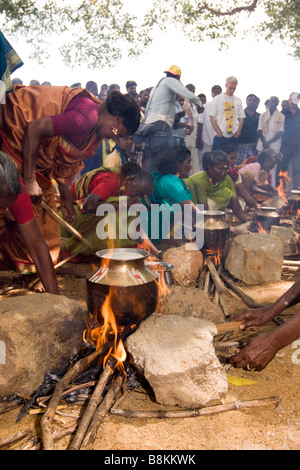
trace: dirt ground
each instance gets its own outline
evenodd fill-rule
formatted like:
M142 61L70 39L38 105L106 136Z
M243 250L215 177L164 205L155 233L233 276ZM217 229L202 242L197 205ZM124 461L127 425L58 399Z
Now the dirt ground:
M229 382L229 390L224 403L235 401L253 400L277 396L282 399L277 407L272 406L235 410L203 417L164 419L131 419L107 414L95 440L94 449L108 451L139 450L147 451L152 450L160 451L175 450L193 451L202 450L300 450L300 402L299 398L300 382L300 341L281 350L263 372L254 372L231 368L226 371L229 375L254 381L252 385L234 385ZM90 271L90 266L84 265L77 266L69 264L60 269L58 277L61 293L80 302L85 304L85 274ZM39 424L42 414L28 414L17 424L16 419L21 406L0 416L0 440L16 432L29 429L33 431L33 436L39 436L40 431ZM293 279L261 286L249 287L242 286L246 292L258 301L266 305L272 302L292 285ZM142 410L161 410L163 406L156 404L144 390L131 391L120 405L121 409ZM57 415L53 424L55 430L67 428L76 423L77 418ZM244 303L232 297L228 299L231 316L245 309ZM69 405L63 410L63 414L79 416L83 411L82 407ZM56 442L56 450L66 450L71 438L66 437ZM26 443L26 438L2 449L21 449ZM280 316L285 320L295 311L295 307Z

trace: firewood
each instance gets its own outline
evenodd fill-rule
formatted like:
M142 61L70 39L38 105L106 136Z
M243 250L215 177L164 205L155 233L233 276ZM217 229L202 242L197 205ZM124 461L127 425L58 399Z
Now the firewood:
M32 434L32 430L30 429L28 429L26 430L14 433L11 435L4 438L0 439L0 448L4 447L26 437L31 434Z
M205 261L209 270L210 274L215 285L216 291L218 292L219 296L219 303L222 309L225 318L228 318L230 315L228 307L225 299L223 293L226 289L226 288L219 275L214 265L210 259L205 257Z
M230 288L234 292L239 296L248 307L253 308L259 308L263 305L259 303L242 290L239 286L237 286L235 282L230 279L223 271L220 271L220 276L223 280Z
M124 379L124 374L117 377L110 388L101 404L99 406L93 417L92 421L87 432L81 447L81 450L93 450L93 444L96 438L98 430L102 423L106 415L109 411L113 405L121 390Z
M117 363L117 360L112 356L110 356L105 367L91 398L84 414L77 429L75 436L70 446L69 450L79 450L89 425L98 406L102 399L102 394L107 383L114 371Z
M207 296L208 295L210 282L210 274L209 269L208 271L205 278L204 287L204 292Z
M300 261L294 260L283 260L283 265L286 266L296 266L300 267Z
M235 401L231 403L196 409L173 411L160 410L154 411L142 411L124 410L112 408L110 410L111 414L133 419L174 418L179 418L196 417L208 415L234 410L275 405L277 407L281 400L281 397L269 397L255 400L243 401Z
M225 286L220 277L214 265L210 259L209 258L205 258L205 261L210 272L212 278L216 287L216 289L219 293L220 294L225 290Z
M100 349L96 351L80 360L72 367L69 370L65 375L56 385L55 389L53 393L47 409L41 421L41 427L43 440L44 450L54 450L54 441L52 435L51 424L53 419L59 402L62 394L72 380L74 379L84 370L96 359L101 356L102 350Z
M225 317L226 318L230 317L230 313L225 299L222 293L219 293L219 303L223 311L223 313Z

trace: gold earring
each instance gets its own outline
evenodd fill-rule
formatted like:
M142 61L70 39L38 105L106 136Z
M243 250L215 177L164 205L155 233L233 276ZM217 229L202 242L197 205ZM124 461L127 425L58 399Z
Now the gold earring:
M121 191L125 191L126 189L126 185L124 185L120 187L120 189Z
M113 126L112 129L113 134L114 134L116 137L118 133L118 129L117 128Z

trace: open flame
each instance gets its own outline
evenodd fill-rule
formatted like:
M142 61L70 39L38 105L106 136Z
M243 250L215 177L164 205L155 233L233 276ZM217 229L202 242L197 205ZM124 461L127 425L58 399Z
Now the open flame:
M259 221L257 221L258 228L258 232L261 233L266 233L268 232L264 229Z
M114 339L114 345L109 350L103 361L103 365L104 367L111 354L117 361L116 367L124 369L123 363L126 359L127 355L125 348L121 339L120 338L123 328L118 328L113 311L111 307L111 299L112 295L110 290L101 308L101 313L104 323L98 327L89 329L84 331L83 340L86 342L92 342L95 346L97 350L103 347L107 343L109 335L113 335ZM97 318L97 312L95 312L93 317Z
M221 261L222 254L220 249L219 248L216 250L206 250L206 254L211 261L212 261L214 265L218 267L222 264L222 259Z
M279 177L280 181L278 187L276 188L278 195L284 199L286 203L288 202L285 191L285 184L292 179L289 176L288 178L288 173L287 171L285 172L280 171L279 173Z

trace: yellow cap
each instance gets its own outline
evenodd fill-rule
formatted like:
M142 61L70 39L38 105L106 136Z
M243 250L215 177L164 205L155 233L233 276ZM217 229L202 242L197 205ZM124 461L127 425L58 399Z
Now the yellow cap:
M180 67L179 67L176 65L172 65L168 70L163 73L165 73L169 72L170 73L173 75L177 76L181 76L181 72L182 74Z

